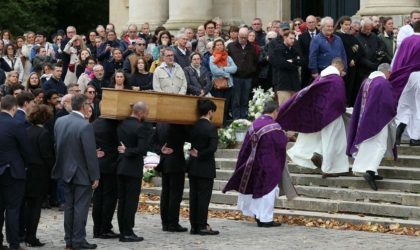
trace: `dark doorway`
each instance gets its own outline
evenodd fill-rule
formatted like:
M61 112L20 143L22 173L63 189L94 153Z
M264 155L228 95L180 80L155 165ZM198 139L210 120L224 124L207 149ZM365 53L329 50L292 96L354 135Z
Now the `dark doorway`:
M291 0L291 14L292 18L300 17L304 19L309 15L313 15L322 17L326 16L330 16L335 19L337 19L342 16L347 15L351 16L355 14L359 10L360 6L360 1L358 0L304 0Z

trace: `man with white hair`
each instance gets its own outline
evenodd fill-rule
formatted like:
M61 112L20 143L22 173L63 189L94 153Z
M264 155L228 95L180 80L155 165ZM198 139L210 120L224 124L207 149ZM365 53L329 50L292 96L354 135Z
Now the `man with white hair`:
M312 40L319 32L316 27L317 21L315 16L311 15L309 15L306 19L307 29L299 36L298 45L299 47L304 60L305 64L301 69L301 88L303 88L309 85L313 80L311 73L311 72L308 67L310 47L310 44Z
M373 21L369 18L363 18L361 21L361 27L360 32L356 35L356 39L357 39L360 45L361 55L359 62L358 75L355 82L361 82L369 76L372 72L376 70L378 66L386 56L385 49L384 45L375 33L372 32L374 25Z
M71 103L72 105L71 99L73 96L73 94L65 94L61 99L61 103L62 109L58 111L56 115L56 119L63 116L68 115L72 110Z
M312 74L313 78L318 77L320 72L327 68L331 63L334 58L341 58L343 62L347 62L347 58L345 50L341 38L334 34L333 35L334 29L333 30L334 20L330 17L324 17L321 21L321 32L313 38L310 44L309 53L309 62L308 67ZM344 63L344 72L348 71L347 70L347 63Z
M123 36L122 41L123 42L125 43L128 50L130 51L134 51L135 47L134 47L136 40L137 39L139 38L138 34L138 30L137 25L133 24L130 24L128 27L127 34Z
M371 73L367 79L363 82L355 103L348 133L347 155L355 158L352 169L354 174L362 174L365 179L373 190L377 190L376 180L383 179L378 174L378 167L384 155L393 156L393 148L395 144L395 135L396 125L394 119L396 112L396 101L393 95L392 87L388 79L390 75L390 66L386 63L378 65L378 70Z
M105 88L110 86L109 81L108 81L104 78L104 74L105 74L103 66L99 64L97 64L93 67L94 79L87 84L95 87L96 91L96 96L100 101L102 98L102 88L105 87Z
M234 84L232 98L232 115L234 120L239 119L246 119L248 115L248 107L249 95L251 90L252 84L252 78L256 70L257 63L258 59L255 48L253 45L248 42L248 28L240 28L238 36L238 41L230 43L227 47L228 53L229 55L237 66L237 71L233 76L233 80Z
M188 67L190 65L189 58L191 53L186 47L188 41L188 37L185 33L180 31L176 36L177 40L177 44L174 48L174 58L175 62L179 64L182 68Z

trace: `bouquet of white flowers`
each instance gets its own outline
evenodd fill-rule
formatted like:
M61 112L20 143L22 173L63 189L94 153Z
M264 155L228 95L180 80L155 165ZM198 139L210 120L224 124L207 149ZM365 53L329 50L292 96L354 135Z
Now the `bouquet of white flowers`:
M218 130L219 144L218 148L228 148L234 146L236 142L235 133L235 132L232 128L228 127L226 128L222 128Z
M237 119L232 122L229 127L234 130L237 131L247 131L249 127L250 127L252 123L248 120L244 119Z
M264 92L264 90L260 87L256 88L255 87L252 91L254 94L252 100L249 101L248 119L252 121L261 116L263 110L264 104L267 101L274 99L274 93L272 89L272 88Z

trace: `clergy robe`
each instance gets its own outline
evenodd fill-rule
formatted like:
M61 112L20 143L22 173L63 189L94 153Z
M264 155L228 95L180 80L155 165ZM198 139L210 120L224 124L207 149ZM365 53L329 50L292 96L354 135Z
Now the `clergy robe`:
M410 74L408 81L402 93L398 103L397 114L396 120L398 124L403 123L407 125L406 130L408 135L411 139L420 140L420 71L417 71Z
M420 33L416 33L411 36L404 39L394 57L392 64L392 73L389 79L394 90L394 97L398 100L406 84L411 73L415 71L420 71Z
M295 145L286 152L292 161L300 166L314 169L316 167L311 160L314 152L323 155L323 161L321 169L324 173L339 173L348 172L349 168L349 164L348 159L345 153L347 145L345 127L342 116L345 112L346 108L346 95L344 81L339 75L339 71L334 66L328 66L312 84L297 93L285 103L281 106L277 120L283 129L293 131L300 132Z
M243 144L241 148L235 170L222 192L233 190L240 192L238 200L238 207L246 215L252 216L255 215L262 222L272 222L274 205L279 182L281 185L281 191L285 193L289 198L294 198L297 194L290 180L286 165L286 152L287 138L284 133L279 124L275 123L271 116L263 115L254 121L246 136Z
M355 103L348 133L347 154L355 158L352 169L353 173L364 173L371 170L377 174L377 170L382 159L386 153L390 156L392 156L395 139L395 134L396 126L394 120L396 113L396 108L391 85L383 73L379 71L371 72L369 77L363 82Z

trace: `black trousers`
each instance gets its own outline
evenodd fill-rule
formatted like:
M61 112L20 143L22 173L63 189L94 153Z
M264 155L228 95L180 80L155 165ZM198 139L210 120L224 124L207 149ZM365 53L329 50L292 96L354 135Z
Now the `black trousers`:
M38 197L25 197L24 210L25 238L27 242L30 242L35 240L36 238L36 234L40 218L41 212L41 207L42 203L44 200L44 196L40 196Z
M10 169L6 169L4 173L0 177L0 210L5 211L6 236L11 248L19 248L19 235L20 213L21 206L25 191L25 181L13 178L10 173Z
M93 196L93 201L92 216L94 224L93 232L95 237L96 236L107 232L113 228L112 224L112 220L115 210L117 202L118 195L118 191L117 178L116 174L107 174L101 173L99 185L95 190Z
M179 221L180 204L182 200L183 192L184 188L185 174L182 172L178 173L174 173L162 174L162 187L160 205L160 211L162 223L163 226L178 225Z
M190 223L192 228L201 229L205 228L207 224L208 214L208 209L212 193L213 186L214 182L214 179L205 178L189 176L189 181L190 193L189 198L189 215Z
M117 215L119 227L120 232L121 236L129 236L133 234L133 229L135 222L135 213L137 212L139 197L141 190L141 178L131 177L130 176L118 175L118 208Z

